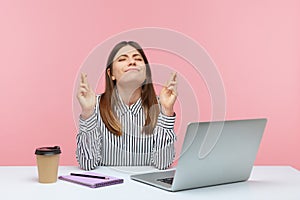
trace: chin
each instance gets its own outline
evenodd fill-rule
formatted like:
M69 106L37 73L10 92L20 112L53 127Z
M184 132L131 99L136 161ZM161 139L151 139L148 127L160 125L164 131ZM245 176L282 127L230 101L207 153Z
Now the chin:
M142 76L138 75L140 76L134 76L127 74L129 75L124 75L120 81L119 79L119 85L122 85L130 87L134 87L138 88L138 87L142 86L142 85L146 78Z

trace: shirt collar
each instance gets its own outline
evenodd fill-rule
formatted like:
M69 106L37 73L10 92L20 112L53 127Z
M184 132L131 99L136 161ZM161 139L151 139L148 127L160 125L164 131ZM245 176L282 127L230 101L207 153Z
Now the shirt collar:
M128 112L130 112L135 115L138 114L138 113L142 107L142 102L141 97L133 104L129 106L124 103L117 90L116 88L116 97L117 101L115 105L115 111L121 115L123 115Z

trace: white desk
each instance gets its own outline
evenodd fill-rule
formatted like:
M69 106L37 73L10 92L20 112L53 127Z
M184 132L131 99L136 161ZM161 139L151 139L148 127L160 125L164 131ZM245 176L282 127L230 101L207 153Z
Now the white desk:
M104 200L119 199L117 200L136 199L148 200L163 199L180 199L191 200L195 199L200 200L204 199L213 200L219 199L226 200L289 200L300 200L300 172L291 167L285 166L254 166L250 180L245 182L196 189L177 192L169 192L137 182L129 179L131 174L145 170L154 170L150 167L100 167L94 171L106 174L124 178L124 183L117 185L94 189L60 180L52 184L40 184L37 180L37 171L36 167L12 167L0 166L0 172L1 176L0 181L0 199L6 199L54 200L69 199L74 200L78 199L83 200L91 200L95 199ZM78 167L68 166L59 166L59 175L65 175L71 172L76 172L80 171Z

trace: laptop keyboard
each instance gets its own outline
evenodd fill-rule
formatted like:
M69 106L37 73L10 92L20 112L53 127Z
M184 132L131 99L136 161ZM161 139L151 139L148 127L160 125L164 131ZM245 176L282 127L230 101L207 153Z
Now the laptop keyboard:
M158 179L156 180L162 182L172 185L173 181L174 178L172 177L168 178Z

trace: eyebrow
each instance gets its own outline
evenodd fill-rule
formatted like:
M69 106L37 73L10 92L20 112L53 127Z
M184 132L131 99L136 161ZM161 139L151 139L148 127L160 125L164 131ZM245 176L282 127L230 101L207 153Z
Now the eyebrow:
M123 56L126 57L130 57L126 54L121 54L123 55L120 55L117 59ZM131 57L135 57L139 56L143 57L139 54L132 54L134 55Z
M139 54L134 54L133 57L140 56L142 55Z

